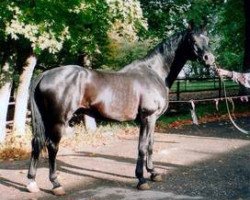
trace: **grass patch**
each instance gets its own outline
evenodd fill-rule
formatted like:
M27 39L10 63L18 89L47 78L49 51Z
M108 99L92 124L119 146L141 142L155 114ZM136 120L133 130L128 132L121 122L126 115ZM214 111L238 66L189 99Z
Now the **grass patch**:
M197 79L199 80L183 80L175 81L172 87L171 86L171 91L173 91L173 92L178 90L178 81L179 83L179 92L184 92L191 91L193 92L203 90L201 91L210 90L215 90L220 88L220 84L219 79L210 79L206 80L202 79L201 80ZM234 89L239 89L239 85L235 82L231 80L228 79L224 81L225 83L227 88Z

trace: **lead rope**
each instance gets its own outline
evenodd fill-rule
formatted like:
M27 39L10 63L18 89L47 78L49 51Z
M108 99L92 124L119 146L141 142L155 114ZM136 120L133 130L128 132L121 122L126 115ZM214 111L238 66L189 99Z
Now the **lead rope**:
M250 133L250 131L248 131L238 126L232 117L231 113L230 112L229 106L228 99L226 91L225 83L223 78L221 75L220 78L223 84L224 95L225 97L226 106L229 118L231 122L235 127L237 129L241 132L247 135L249 135ZM214 63L215 69L218 69L217 65Z

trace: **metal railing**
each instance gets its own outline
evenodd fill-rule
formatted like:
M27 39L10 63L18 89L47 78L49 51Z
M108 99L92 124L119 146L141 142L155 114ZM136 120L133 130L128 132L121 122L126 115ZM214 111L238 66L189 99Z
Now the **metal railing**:
M213 91L213 97L215 96L220 98L223 94L222 82L221 82L220 78L214 77L216 78L195 78L177 79L174 83L172 87L171 86L170 94L174 95L175 93L176 97L176 101L180 100L180 97L182 93L198 93L203 94L200 92L206 92ZM225 80L227 87L228 90L238 92L239 88L239 85L231 80L227 79L229 80ZM201 96L199 96L200 99L204 98Z

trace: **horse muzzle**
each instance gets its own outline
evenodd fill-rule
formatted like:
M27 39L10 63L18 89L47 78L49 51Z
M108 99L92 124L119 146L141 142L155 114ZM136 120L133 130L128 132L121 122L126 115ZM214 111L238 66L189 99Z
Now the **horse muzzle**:
M213 54L208 52L207 52L203 55L202 59L205 65L208 66L208 67L213 65L215 61L215 58Z

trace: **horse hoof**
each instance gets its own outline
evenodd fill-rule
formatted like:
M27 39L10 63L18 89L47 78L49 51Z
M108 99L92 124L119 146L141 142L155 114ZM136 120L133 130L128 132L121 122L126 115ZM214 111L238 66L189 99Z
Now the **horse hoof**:
M151 174L150 179L152 180L150 181L157 182L162 182L163 180L162 176L159 174Z
M28 191L32 193L36 193L40 191L40 190L36 182L33 181L29 183L26 188L27 188Z
M150 188L149 184L145 182L146 183L140 183L142 184L138 183L137 188L139 190L149 190Z
M66 194L66 193L62 186L58 186L60 187L53 188L52 191L54 195L58 196L62 196Z

